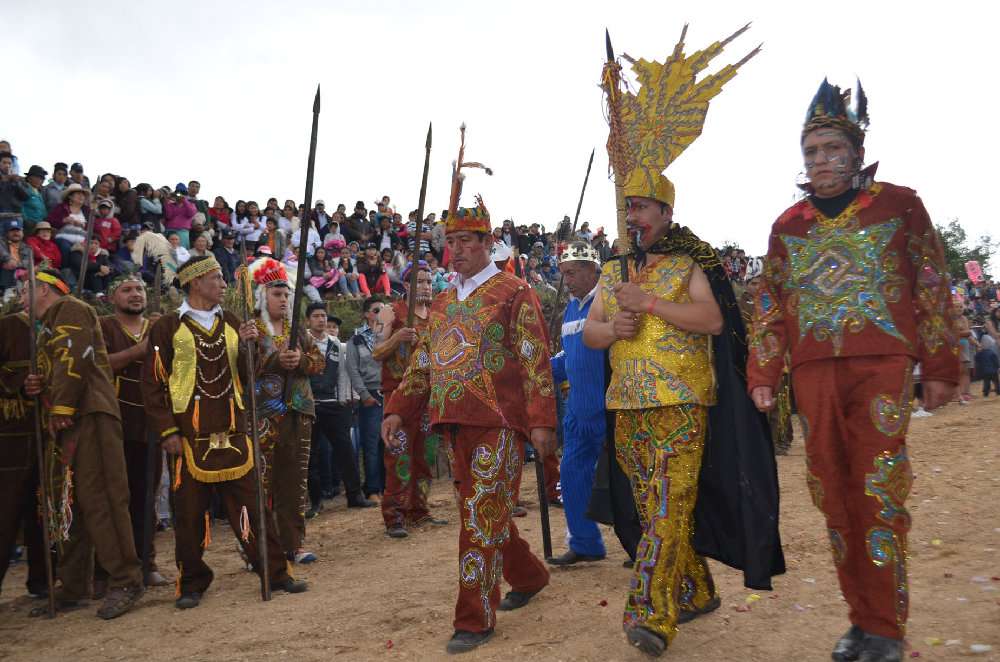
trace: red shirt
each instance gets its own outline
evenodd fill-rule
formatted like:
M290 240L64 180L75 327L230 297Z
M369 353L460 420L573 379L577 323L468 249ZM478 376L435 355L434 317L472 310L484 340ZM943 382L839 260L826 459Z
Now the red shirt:
M94 233L99 239L101 248L110 251L116 249L118 241L122 233L119 221L113 217L101 217L99 216L94 219Z

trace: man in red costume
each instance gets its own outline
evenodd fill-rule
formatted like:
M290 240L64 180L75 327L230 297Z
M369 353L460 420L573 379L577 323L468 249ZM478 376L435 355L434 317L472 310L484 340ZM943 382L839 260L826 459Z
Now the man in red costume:
M454 287L439 295L431 306L427 332L419 338L402 381L386 407L381 433L388 447L399 447L402 422L417 420L429 409L431 428L442 433L447 446L460 505L459 571L460 583L454 623L455 632L446 649L450 653L468 652L493 636L496 609L511 610L522 607L549 583L549 572L520 536L511 516L520 478L525 443L529 441L543 456L552 452L555 442L555 402L546 333L537 294L522 280L498 270L490 258L492 239L488 213L480 198L477 208L458 208L462 167L482 166L464 163L460 151L446 228L446 241L458 277ZM514 589L500 600L500 573Z
M859 84L856 109L848 109L849 96L824 80L809 109L801 139L809 195L785 211L773 225L762 286L756 295L747 388L761 411L772 409L787 351L791 359L791 379L806 435L807 479L814 503L825 515L835 564L852 625L833 650L833 660L900 661L908 611L906 538L911 519L904 505L913 479L905 443L910 410L914 364L921 364L925 404L929 410L951 400L958 377L957 341L948 317L949 281L940 240L920 199L913 190L874 180L876 164L862 169L868 104Z

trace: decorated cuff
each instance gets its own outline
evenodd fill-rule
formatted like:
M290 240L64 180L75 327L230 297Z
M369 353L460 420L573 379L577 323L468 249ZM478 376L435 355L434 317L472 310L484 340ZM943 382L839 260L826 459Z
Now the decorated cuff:
M57 405L50 408L50 415L71 417L75 415L76 411L76 408L67 406Z
M161 441L172 435L180 433L179 427L171 427L164 430L161 434Z

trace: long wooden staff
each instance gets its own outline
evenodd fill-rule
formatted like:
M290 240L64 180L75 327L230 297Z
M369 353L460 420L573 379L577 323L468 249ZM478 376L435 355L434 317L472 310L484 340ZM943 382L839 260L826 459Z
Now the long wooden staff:
M416 218L413 254L411 266L407 322L407 328L414 328L417 298L417 278L419 270L417 266L420 258L421 235L423 231L423 220L429 169L429 159L432 143L432 124L429 123L425 146L425 160L423 171Z
M267 514L265 492L263 481L263 455L261 449L257 416L256 387L256 372L255 361L257 348L255 341L248 341L248 350L246 354L246 367L248 383L244 391L248 396L249 420L253 450L256 488L258 524L257 541L258 563L262 574L261 595L263 601L270 601L271 595L267 542ZM243 302L243 320L244 324L252 319L252 293L251 276L245 261L245 237L241 234L240 243L240 253L243 264L236 280L241 290Z
M45 439L42 432L42 422L41 401L39 396L33 396L33 411L36 453L36 460L38 464L39 488L39 496L42 502L42 531L47 587L48 591L47 614L49 618L54 618L56 614L54 575L51 553L51 540L49 524L53 521L48 491L48 474L45 461ZM36 333L35 296L35 272L33 251L29 247L28 254L29 267L28 276L29 357L29 375L37 375L38 365Z
M154 500L159 477L155 472L157 454L162 452L160 444L155 432L150 429L147 433L147 448L145 472L146 480L144 497L142 555L142 562L143 582L147 581L152 569L152 561L153 541L155 529L154 519ZM162 266L158 258L152 258L156 270L154 276L153 291L149 301L148 311L159 314L161 311Z

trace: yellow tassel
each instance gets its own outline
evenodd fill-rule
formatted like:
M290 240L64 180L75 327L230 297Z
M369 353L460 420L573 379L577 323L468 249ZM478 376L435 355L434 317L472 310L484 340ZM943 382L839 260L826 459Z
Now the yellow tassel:
M167 383L169 378L160 354L160 350L158 346L154 346L154 375L160 383Z
M202 543L202 548L206 550L211 543L211 538L210 519L208 511L204 512L205 528L205 534Z
M233 397L229 397L230 415L230 423L229 432L235 432L236 430L235 403Z
M241 510L239 524L240 522L240 538L245 544L249 541L251 530L248 512L246 506L243 506Z
M200 396L195 394L194 399L194 406L192 418L192 423L194 430L196 434L200 432Z
M183 563L178 560L178 574L175 583L175 597L180 598L182 594L181 589L181 580L183 573Z
M178 490L181 484L182 456L178 455L175 461L175 475L174 482L172 487L173 491Z

